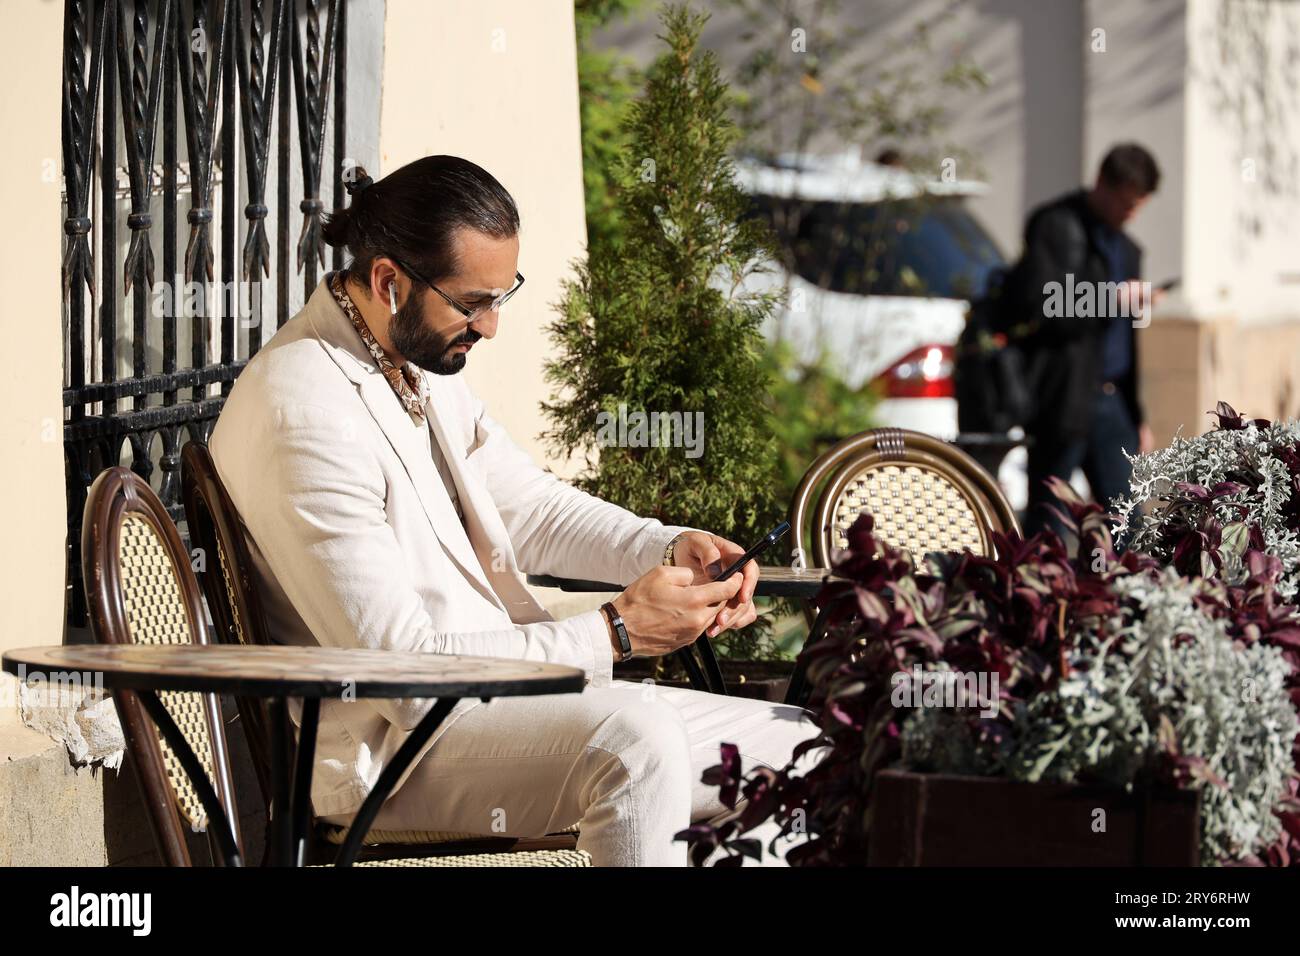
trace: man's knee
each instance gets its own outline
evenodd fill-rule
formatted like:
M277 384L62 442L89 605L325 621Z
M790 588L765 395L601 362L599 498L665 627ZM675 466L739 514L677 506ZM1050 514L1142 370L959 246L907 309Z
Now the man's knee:
M761 765L778 772L790 768L797 773L805 773L817 764L831 749L825 744L807 749L796 761L795 753L801 745L818 738L821 732L818 723L807 710L781 704L781 720L776 720L759 735L741 742L742 765L747 772Z
M612 712L592 734L591 746L618 756L625 766L630 777L654 777L670 784L669 778L680 777L689 782L690 766L690 745L684 719L674 707L662 701L633 699Z

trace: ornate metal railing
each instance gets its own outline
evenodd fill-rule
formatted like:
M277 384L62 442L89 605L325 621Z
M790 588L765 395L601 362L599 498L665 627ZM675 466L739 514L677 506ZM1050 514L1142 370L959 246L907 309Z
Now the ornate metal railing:
M289 314L299 277L305 299L325 265L319 192L331 125L334 165L345 166L346 0L65 0L63 124L62 140L66 237L62 263L65 363L63 400L67 486L69 625L81 626L85 616L80 567L80 527L87 487L102 468L123 462L155 486L174 518L181 520L179 461L184 438L206 440L230 387L247 361ZM343 177L332 174L334 207L343 205ZM189 228L182 248L178 229L182 208ZM303 218L296 224L290 205L295 198ZM155 268L155 243L161 248L161 276Z

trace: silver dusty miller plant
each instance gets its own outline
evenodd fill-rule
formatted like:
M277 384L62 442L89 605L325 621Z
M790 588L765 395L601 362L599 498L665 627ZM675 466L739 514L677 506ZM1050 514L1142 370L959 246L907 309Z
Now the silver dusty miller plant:
M1248 575L1244 556L1249 547L1274 556L1282 562L1283 574L1276 586L1280 597L1292 602L1300 590L1300 423L1293 421L1275 423L1241 418L1231 407L1221 402L1216 412L1219 427L1195 438L1176 437L1170 446L1148 454L1132 456L1131 493L1111 503L1117 518L1115 535L1128 541L1128 547L1174 565L1187 576L1217 576L1229 584L1240 584Z
M1130 788L1143 772L1154 773L1165 758L1176 754L1202 792L1202 861L1207 864L1244 858L1275 842L1282 828L1273 811L1283 800L1293 768L1291 746L1300 724L1284 684L1290 670L1278 649L1258 643L1246 647L1231 640L1225 621L1206 615L1195 602L1204 582L1182 578L1172 569L1120 578L1113 584L1122 599L1122 613L1106 627L1081 633L1069 653L1067 676L1054 688L1016 705L1009 741L998 749L976 738L969 719L953 708L918 708L908 718L901 731L903 764L920 770L1002 776L1025 782L1090 782Z
M1285 686L1290 670L1279 648L1257 643L1243 647L1228 636L1226 621L1209 617L1194 604L1200 582L1181 578L1170 568L1157 577L1134 576L1116 581L1117 590L1131 598L1136 606L1133 621L1121 634L1134 645L1129 652L1110 659L1119 663L1115 677L1122 693L1137 697L1149 730L1155 730L1162 750L1175 742L1180 753L1204 761L1199 774L1207 781L1202 788L1202 854L1204 863L1241 858L1276 841L1281 826L1273 811L1286 793L1288 778L1293 771L1292 744L1300 725Z

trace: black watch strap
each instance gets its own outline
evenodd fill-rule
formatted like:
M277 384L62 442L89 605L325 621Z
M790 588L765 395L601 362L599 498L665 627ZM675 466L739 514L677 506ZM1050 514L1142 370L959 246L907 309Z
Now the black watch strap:
M600 609L605 613L617 636L621 650L620 662L629 660L632 656L632 649L631 642L623 621L617 610L611 602L605 602Z

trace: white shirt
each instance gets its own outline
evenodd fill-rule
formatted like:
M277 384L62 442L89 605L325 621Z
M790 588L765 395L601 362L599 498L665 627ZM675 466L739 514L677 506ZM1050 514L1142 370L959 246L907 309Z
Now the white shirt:
M456 484L440 444L432 433L432 426L427 418L421 431L424 441L435 464L462 525L466 524L465 514Z

